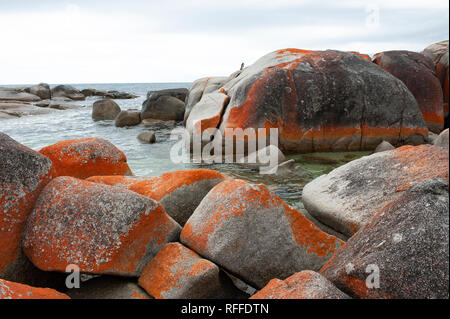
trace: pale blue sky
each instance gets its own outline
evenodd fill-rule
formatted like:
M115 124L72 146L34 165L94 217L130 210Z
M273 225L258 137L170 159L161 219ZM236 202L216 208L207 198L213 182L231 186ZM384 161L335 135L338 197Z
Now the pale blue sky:
M231 0L225 1L203 0L169 0L161 1L125 0L113 1L87 0L58 1L54 0L0 0L0 84L35 83L43 81L51 83L174 82L191 81L206 75L227 75L238 69L242 61L249 65L263 55L274 50L289 47L308 49L326 49L353 50L371 54L385 50L400 49L419 51L429 44L448 39L449 17L447 0L406 1L380 0L326 0L322 1L304 0Z

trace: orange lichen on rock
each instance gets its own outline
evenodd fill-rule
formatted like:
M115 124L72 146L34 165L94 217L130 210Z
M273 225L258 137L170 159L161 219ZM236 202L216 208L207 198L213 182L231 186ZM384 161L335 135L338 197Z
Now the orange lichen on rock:
M182 242L193 250L241 277L255 286L262 287L269 280L277 276L284 278L297 271L308 269L317 269L344 243L335 237L324 233L308 220L299 212L291 208L278 197L274 195L263 185L253 185L241 180L234 180L230 179L222 182L210 191L197 208L184 227L180 237ZM278 237L282 233L282 238Z
M125 189L79 180L69 177L58 177L48 184L41 194L32 213L29 217L23 236L23 250L36 267L46 271L65 271L68 264L77 264L82 272L97 274L108 274L128 276L139 275L143 267L159 250L164 244L178 239L180 226L166 214L164 208L160 203Z
M115 175L111 176L94 176L84 179L87 181L103 184L113 186L127 188L130 186L142 181L142 179L126 176L120 176Z
M371 57L369 55L360 53L356 51L349 51L347 52L358 56L368 61L372 61Z
M12 282L6 280L0 279L0 299L70 299L70 297L64 294L52 289L44 288L38 288L18 283Z
M100 138L85 138L87 139L67 140L45 147L39 152L51 159L53 163L58 176L70 176L82 179L93 176L106 175L132 175L130 168L129 168L125 154L108 141Z
M351 298L339 290L329 281L324 277L317 273L312 271L302 271L291 276L283 281L278 279L273 279L261 290L249 299L347 299Z
M21 263L18 259L23 258L20 246L21 237L25 222L32 210L39 194L46 184L54 177L52 173L52 164L50 160L44 156L20 144L6 135L0 132L0 277L7 279L16 280L16 275L20 275L21 269L16 269Z
M147 265L144 269L139 279L139 285L145 289L150 295L157 299L190 298L202 298L213 297L213 293L220 287L216 286L219 281L219 268L211 262L202 258L194 252L179 243L168 243L160 251Z
M235 79L223 85L230 99L221 119L220 130L226 141L233 139L247 139L246 135L240 137L223 135L227 129L268 128L279 128L279 148L287 152L346 151L371 150L384 140L400 145L415 137L420 144L420 135L424 141L428 133L423 117L413 97L402 82L370 62L370 57L353 52L349 53L336 51L311 51L296 49L286 49L273 52L263 57L243 72ZM374 91L374 87L382 88L383 93Z
M408 51L388 51L375 54L373 62L402 81L409 89L416 99L428 128L437 134L443 129L444 125L443 97L441 84L439 80L435 75L433 62L420 53Z

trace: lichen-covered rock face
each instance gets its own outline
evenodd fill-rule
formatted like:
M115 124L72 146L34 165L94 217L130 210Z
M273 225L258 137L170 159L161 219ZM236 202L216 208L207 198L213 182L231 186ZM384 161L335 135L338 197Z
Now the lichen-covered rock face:
M449 40L433 44L424 49L422 53L433 61L435 65L436 75L440 81L442 88L443 92L444 108L445 116L446 120L445 127L448 128L449 98Z
M223 105L209 106L209 110L216 110L203 119L205 126L209 123L215 129L217 120L208 120L220 116L220 129L223 137L226 129L249 128L279 128L279 144L282 151L300 152L372 150L384 140L396 145L407 143L419 144L424 142L428 130L415 98L401 81L369 61L355 54L336 51L310 51L295 49L286 49L273 52L263 57L252 65L244 69L235 77L226 78L214 92L228 95L229 101L222 115L218 111ZM185 115L186 123L195 101L208 96L201 88L207 83L204 79L193 84L189 96ZM224 103L222 99L217 102Z
M299 212L291 208L278 197L270 193L265 185L253 185L241 180L228 179L222 182L212 189L203 200L183 228L180 238L182 243L253 286L261 288L274 278L284 279L297 272L308 269L318 270L344 242L323 232Z
M386 205L330 259L320 272L342 290L352 296L362 298L409 298L413 299L436 298L448 299L449 289L449 203L448 182L439 179L435 179L416 184L398 198Z
M107 185L119 187L127 188L131 185L135 184L143 180L143 178L126 176L93 176L88 178L84 180L88 181L102 184Z
M114 120L121 111L121 109L119 105L114 101L110 99L103 99L97 101L93 103L92 114L92 118L95 120Z
M39 194L44 187L53 177L52 162L44 156L20 144L8 136L0 132L0 277L5 279L17 281L25 261L21 252L20 241L23 228L26 220L33 208Z
M80 288L75 288L71 289L66 292L70 297L72 299L153 299L142 289L141 289L135 281L129 278L106 276L100 276L99 278L95 278L81 283Z
M428 145L419 146L405 146L389 151L378 153L355 160L315 179L304 187L302 197L302 202L309 213L323 223L347 236L351 236L356 232L379 210L389 202L396 199L405 191L416 183L435 178L441 178L448 181L449 177L449 153L446 149Z
M443 96L441 84L435 73L435 68L433 63L430 59L419 53L408 51L386 51L374 55L373 62L399 79L405 84L412 93L416 99L425 121L430 131L437 133L441 132L444 127L444 119Z
M200 299L243 297L246 295L233 286L232 282L225 274L220 271L218 266L211 262L202 258L194 252L179 243L168 243L161 250L149 263L144 269L139 280L139 285L143 287L150 295L157 299Z
M250 298L251 299L350 299L350 297L338 289L327 279L318 273L311 271L302 271L291 276L283 281L276 279L271 280L268 285Z
M57 176L70 176L82 179L92 176L105 175L130 175L132 174L127 162L125 154L108 141L100 138L85 138L87 139L68 140L62 141L44 148L40 150L40 153L50 158L54 165Z
M217 171L202 169L196 169L194 170L183 170L165 173L157 177L140 181L129 186L128 189L137 193L158 201L163 205L168 215L170 216L181 225L184 225L205 196L213 187L229 177Z
M46 288L37 288L22 284L0 279L0 299L71 299L66 294L60 293L55 290Z
M59 177L50 182L43 190L37 201L34 209L27 221L23 236L23 250L36 267L46 271L65 271L68 264L76 264L83 273L138 276L144 267L166 243L177 240L181 227L166 214L162 205L155 201L125 189L84 181L69 177Z

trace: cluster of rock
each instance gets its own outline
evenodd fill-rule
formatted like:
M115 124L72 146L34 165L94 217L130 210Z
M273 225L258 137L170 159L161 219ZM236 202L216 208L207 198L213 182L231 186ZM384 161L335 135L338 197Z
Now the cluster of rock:
M113 120L116 127L128 127L138 125L142 123L145 126L153 126L163 124L173 126L179 121L183 120L185 112L185 101L188 91L186 88L180 88L176 89L170 89L155 91L149 91L146 99L143 104L141 111L135 109L121 110L120 106L112 100L108 99L104 99L94 102L92 110L92 118L95 120ZM145 130L138 135L138 139L144 143L152 144L156 142L155 132L149 130Z
M136 98L137 96L128 93L115 91L101 91L93 89L87 89L80 91L72 86L68 85L59 85L53 88L45 83L41 83L30 87L8 88L0 88L0 119L4 119L31 115L46 114L50 113L54 110L63 110L79 108L83 106L69 103L72 101L82 101L89 96L99 96L111 99L127 99Z
M255 185L212 170L199 169L170 172L157 177L141 178L133 176L124 154L108 141L96 138L62 141L35 152L0 132L0 298L249 298L277 298L347 299L351 298L448 298L449 278L448 131L446 148L431 145L407 146L374 154L349 163L313 181L304 188L303 199L307 212L301 212L292 208L262 185ZM60 284L65 280L60 276L72 265L76 265L81 273L95 278L82 282L80 289L68 289ZM380 285L374 287L367 285L367 269L378 268ZM315 219L342 235L347 241L324 231L316 224Z
M279 128L278 144L283 152L357 151L375 149L383 140L395 146L424 144L428 139L429 131L438 134L447 126L448 112L448 41L428 47L423 53L403 51L392 51L375 54L373 61L367 56L355 52L327 51L311 51L296 49L279 50L265 55L252 65L225 77L202 78L192 84L186 101L184 124L192 137L199 136L209 129L219 129L221 133L212 137L226 141L237 137L226 137L226 129Z

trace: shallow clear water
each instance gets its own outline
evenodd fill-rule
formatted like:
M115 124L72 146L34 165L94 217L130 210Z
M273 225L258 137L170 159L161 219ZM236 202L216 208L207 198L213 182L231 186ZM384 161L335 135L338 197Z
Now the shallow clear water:
M215 169L234 177L243 179L256 183L263 183L292 206L296 208L302 208L301 197L303 186L314 178L330 171L352 160L368 154L367 152L336 153L322 153L291 155L287 157L296 161L296 174L286 177L280 177L268 175L261 175L257 172L230 164L217 164L209 165L174 163L169 158L170 148L177 142L169 139L172 128L163 127L151 128L156 132L157 144L142 144L136 137L140 132L149 128L138 126L126 128L115 128L113 121L93 121L91 117L92 105L98 97L89 97L85 101L69 102L74 104L85 105L82 109L60 111L56 110L50 114L25 117L0 121L0 131L10 136L21 143L37 151L46 146L62 140L92 137L98 137L107 139L119 148L126 154L130 166L135 176L155 176L170 171L193 168L204 168ZM123 110L130 109L141 109L142 104L146 97L147 91L183 87L189 88L190 83L148 83L146 84L94 84L72 85L79 89L92 88L103 90L115 90L128 92L140 96L136 99L126 100L115 100ZM182 127L182 122L177 124Z

